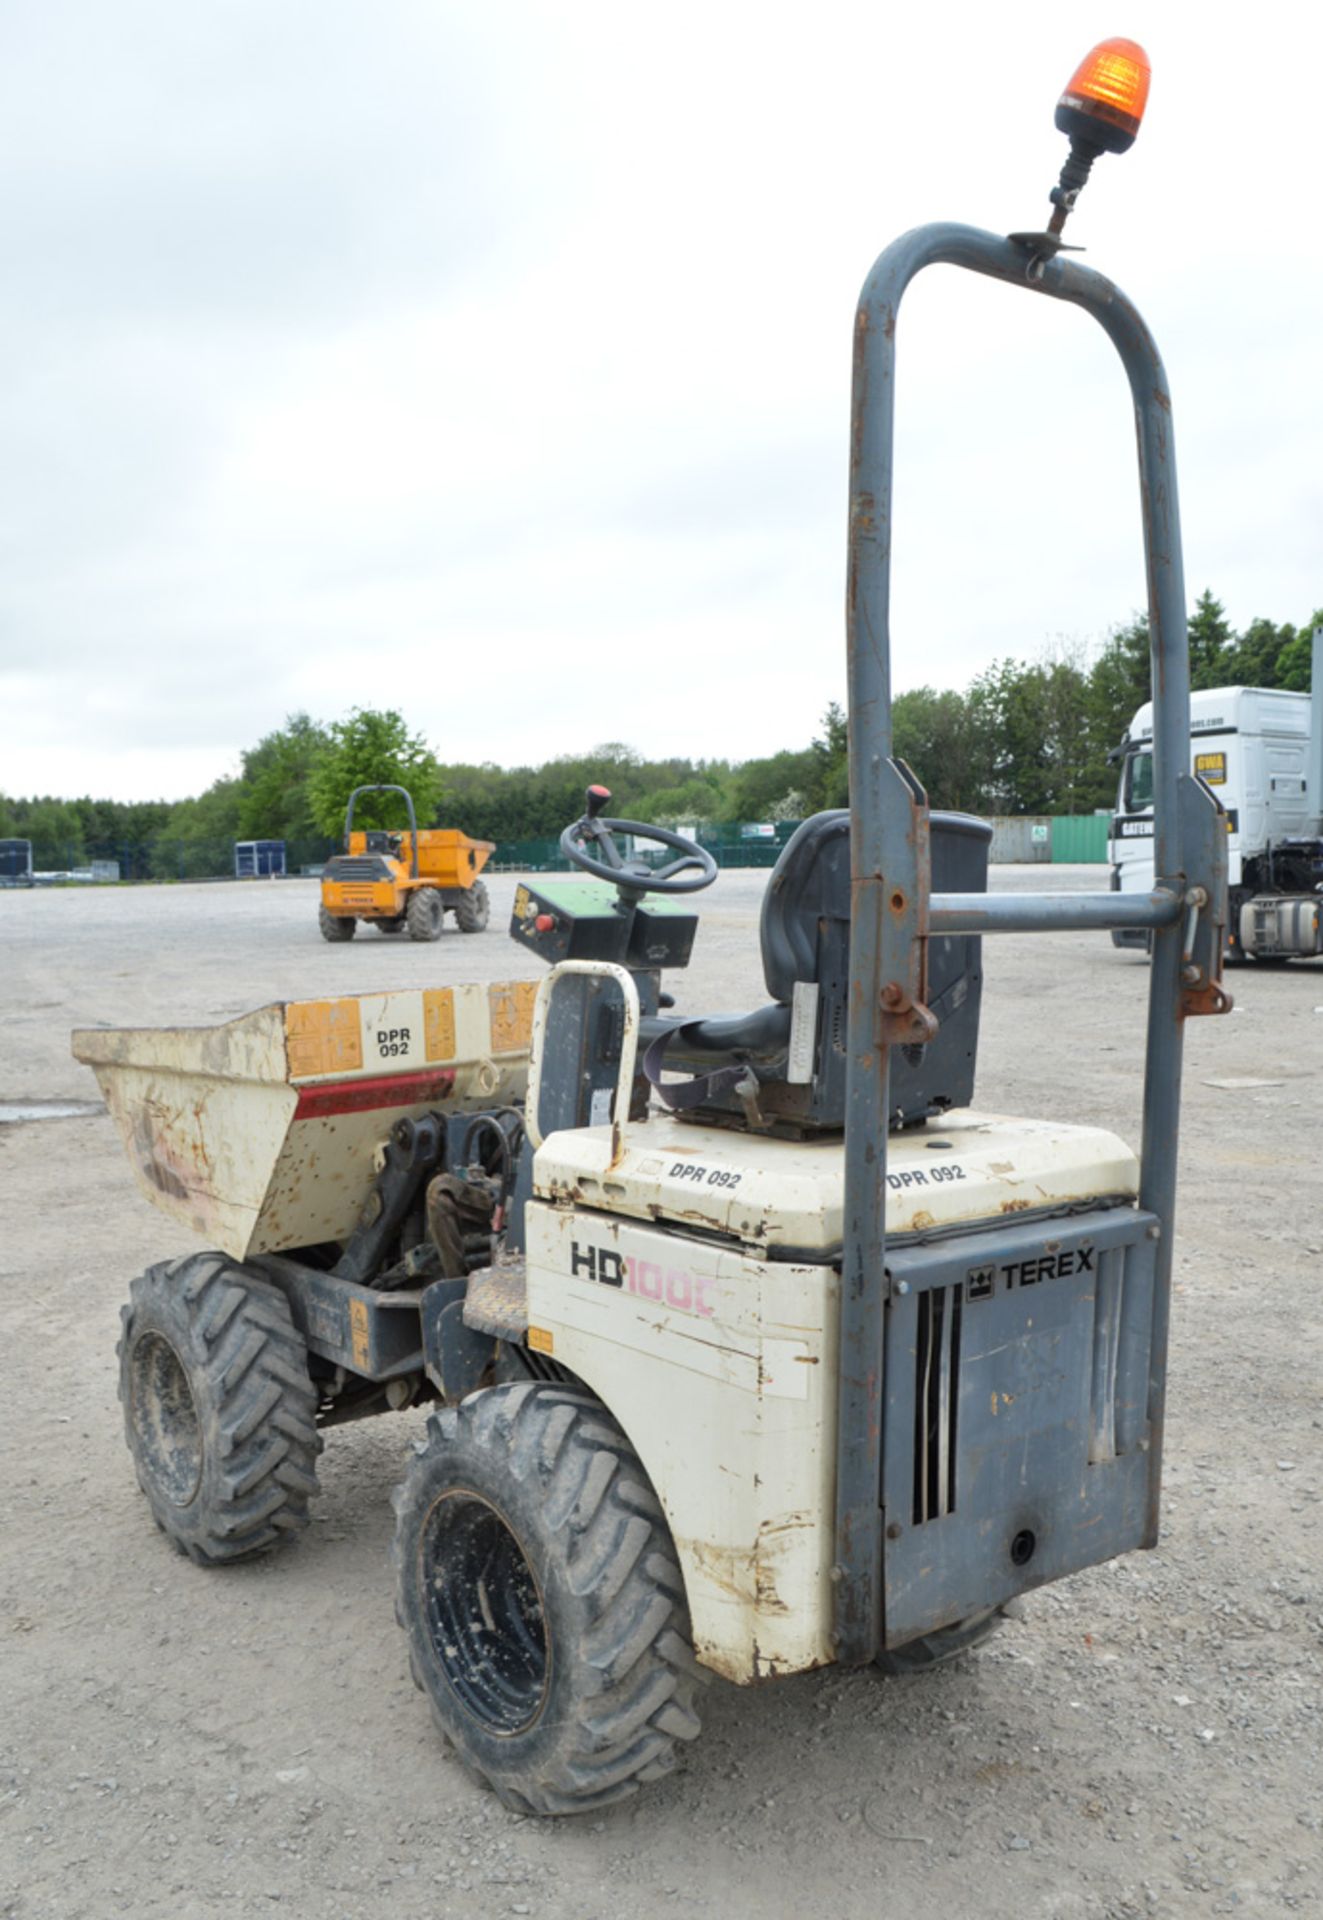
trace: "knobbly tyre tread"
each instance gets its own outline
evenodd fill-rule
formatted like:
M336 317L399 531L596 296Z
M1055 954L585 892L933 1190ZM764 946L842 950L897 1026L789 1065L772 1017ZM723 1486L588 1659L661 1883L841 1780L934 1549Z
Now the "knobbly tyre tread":
M874 1663L888 1677L899 1677L926 1672L984 1643L997 1629L1003 1617L1001 1609L995 1607L967 1617L945 1628L938 1629L895 1648L879 1652Z
M158 1525L178 1549L203 1566L244 1560L287 1542L309 1523L309 1501L317 1491L316 1460L323 1443L314 1421L317 1397L308 1373L306 1349L282 1292L262 1276L214 1251L151 1267L132 1283L129 1302L121 1309L120 1384L126 1435L140 1484ZM133 1353L138 1341L152 1334L168 1342L187 1376L201 1444L201 1472L195 1494L179 1505L155 1473L134 1422Z
M516 1812L546 1815L586 1812L624 1798L676 1765L678 1743L698 1736L697 1692L705 1677L691 1649L682 1577L659 1504L625 1435L587 1392L542 1382L491 1387L456 1407L434 1412L394 1501L398 1519L392 1555L397 1577L396 1617L409 1636L411 1675L430 1701L437 1727L473 1776ZM519 1514L519 1539L544 1595L544 1627L551 1646L552 1693L542 1718L520 1734L496 1736L464 1708L435 1656L426 1619L418 1558L431 1504L452 1486L499 1500L508 1520Z
M469 888L463 890L453 908L454 916L458 928L465 933L475 933L485 930L489 921L490 905L487 887L481 880L475 880Z
M405 920L408 936L414 942L432 941L439 938L444 924L444 908L439 892L433 887L422 887L411 892L405 912Z
M323 938L329 942L340 943L351 940L354 936L357 922L355 917L331 914L323 904L319 909L319 927Z

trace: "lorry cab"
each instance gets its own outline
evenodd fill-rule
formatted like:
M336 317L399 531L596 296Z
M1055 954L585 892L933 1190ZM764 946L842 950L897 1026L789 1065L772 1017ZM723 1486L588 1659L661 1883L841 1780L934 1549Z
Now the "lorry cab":
M1240 882L1242 846L1249 850L1306 833L1310 800L1306 789L1310 707L1309 695L1268 689L1235 687L1192 692L1190 771L1213 789L1227 813L1229 885ZM1135 714L1124 743L1116 809L1110 831L1114 885L1122 891L1148 891L1153 883L1152 843L1153 781L1152 704L1147 702Z
M1260 894L1276 896L1284 886L1303 885L1299 878L1265 873L1275 848L1288 858L1309 839L1318 802L1309 789L1311 700L1308 694L1251 687L1227 687L1192 692L1189 770L1213 791L1225 811L1231 910L1228 934L1229 951L1253 951L1253 940L1243 939L1237 908ZM1121 768L1110 840L1113 891L1147 893L1154 886L1152 703L1145 703L1135 714L1119 752ZM1121 929L1111 935L1116 946L1146 946L1149 938L1143 930ZM1316 951L1311 935L1302 951Z

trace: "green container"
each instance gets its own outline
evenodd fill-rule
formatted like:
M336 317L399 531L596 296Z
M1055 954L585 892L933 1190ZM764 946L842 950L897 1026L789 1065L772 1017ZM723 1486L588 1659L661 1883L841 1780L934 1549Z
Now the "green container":
M1108 846L1110 823L1110 815L1091 814L1079 816L1058 816L1051 819L1051 858L1053 863L1107 863L1109 856Z

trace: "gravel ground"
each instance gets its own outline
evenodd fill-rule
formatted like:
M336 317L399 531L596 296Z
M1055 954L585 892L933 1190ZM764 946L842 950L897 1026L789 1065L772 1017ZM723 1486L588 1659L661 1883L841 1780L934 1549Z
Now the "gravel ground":
M113 1359L120 1303L134 1272L193 1243L139 1198L106 1115L0 1126L3 1419L0 1423L0 1912L8 1920L286 1913L334 1918L528 1914L543 1920L652 1920L676 1914L881 1916L1270 1914L1316 1910L1323 1898L1323 1592L1321 1347L1323 971L1294 968L1239 973L1235 1014L1190 1026L1163 1544L1034 1595L987 1647L935 1675L898 1681L830 1670L748 1691L712 1684L701 1737L678 1774L597 1820L521 1821L478 1791L436 1741L391 1615L389 1495L419 1416L369 1421L330 1433L310 1533L287 1555L216 1574L178 1559L151 1525L121 1441ZM496 876L490 933L423 948L366 937L332 948L318 938L312 883L0 894L0 1099L95 1100L93 1080L67 1053L72 1025L213 1022L272 999L528 973L501 933L515 881ZM989 941L979 1100L992 1108L1100 1122L1137 1137L1146 964L1093 935ZM707 894L694 966L674 983L684 1011L731 1010L758 1000L756 912L765 875L736 872ZM998 870L995 885L1097 886L1103 869ZM1217 1089L1214 1077L1273 1083Z

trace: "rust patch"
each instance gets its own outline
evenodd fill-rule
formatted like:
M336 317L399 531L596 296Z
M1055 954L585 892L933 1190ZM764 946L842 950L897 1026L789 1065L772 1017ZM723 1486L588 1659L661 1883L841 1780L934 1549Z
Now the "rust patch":
M743 1664L709 1641L696 1637L694 1645L695 1654L701 1665L719 1677L737 1685L744 1685L757 1676L749 1673Z
M1230 1012L1234 1004L1232 995L1223 988L1219 982L1210 981L1203 985L1183 988L1180 1002L1179 1017L1183 1019L1192 1017L1221 1015Z
M923 1045L933 1041L940 1023L920 998L911 996L899 981L890 981L882 989L880 1025L882 1041L888 1046L912 1044Z
M688 1553L701 1570L703 1577L740 1605L748 1605L751 1597L745 1584L741 1584L740 1573L748 1570L750 1558L746 1555L737 1556L742 1564L738 1567L733 1549L715 1546L708 1542L692 1538L683 1543Z
M760 1612L778 1613L784 1615L789 1613L789 1608L777 1592L771 1570L760 1557L756 1567L756 1603Z
M1028 1198L1018 1198L1008 1200L1002 1203L1000 1211L1005 1214L1010 1214L1031 1209L1033 1203Z
M868 342L870 319L867 307L862 302L857 310L852 348L852 368L853 394L851 412L850 471L852 484L861 465L863 424L868 411L867 402ZM854 596L852 589L850 597L853 606Z
M180 1200L192 1199L198 1184L196 1170L168 1141L169 1115L164 1116L150 1102L133 1117L132 1146L135 1159L146 1181L163 1195ZM185 1176L194 1175L192 1182Z

